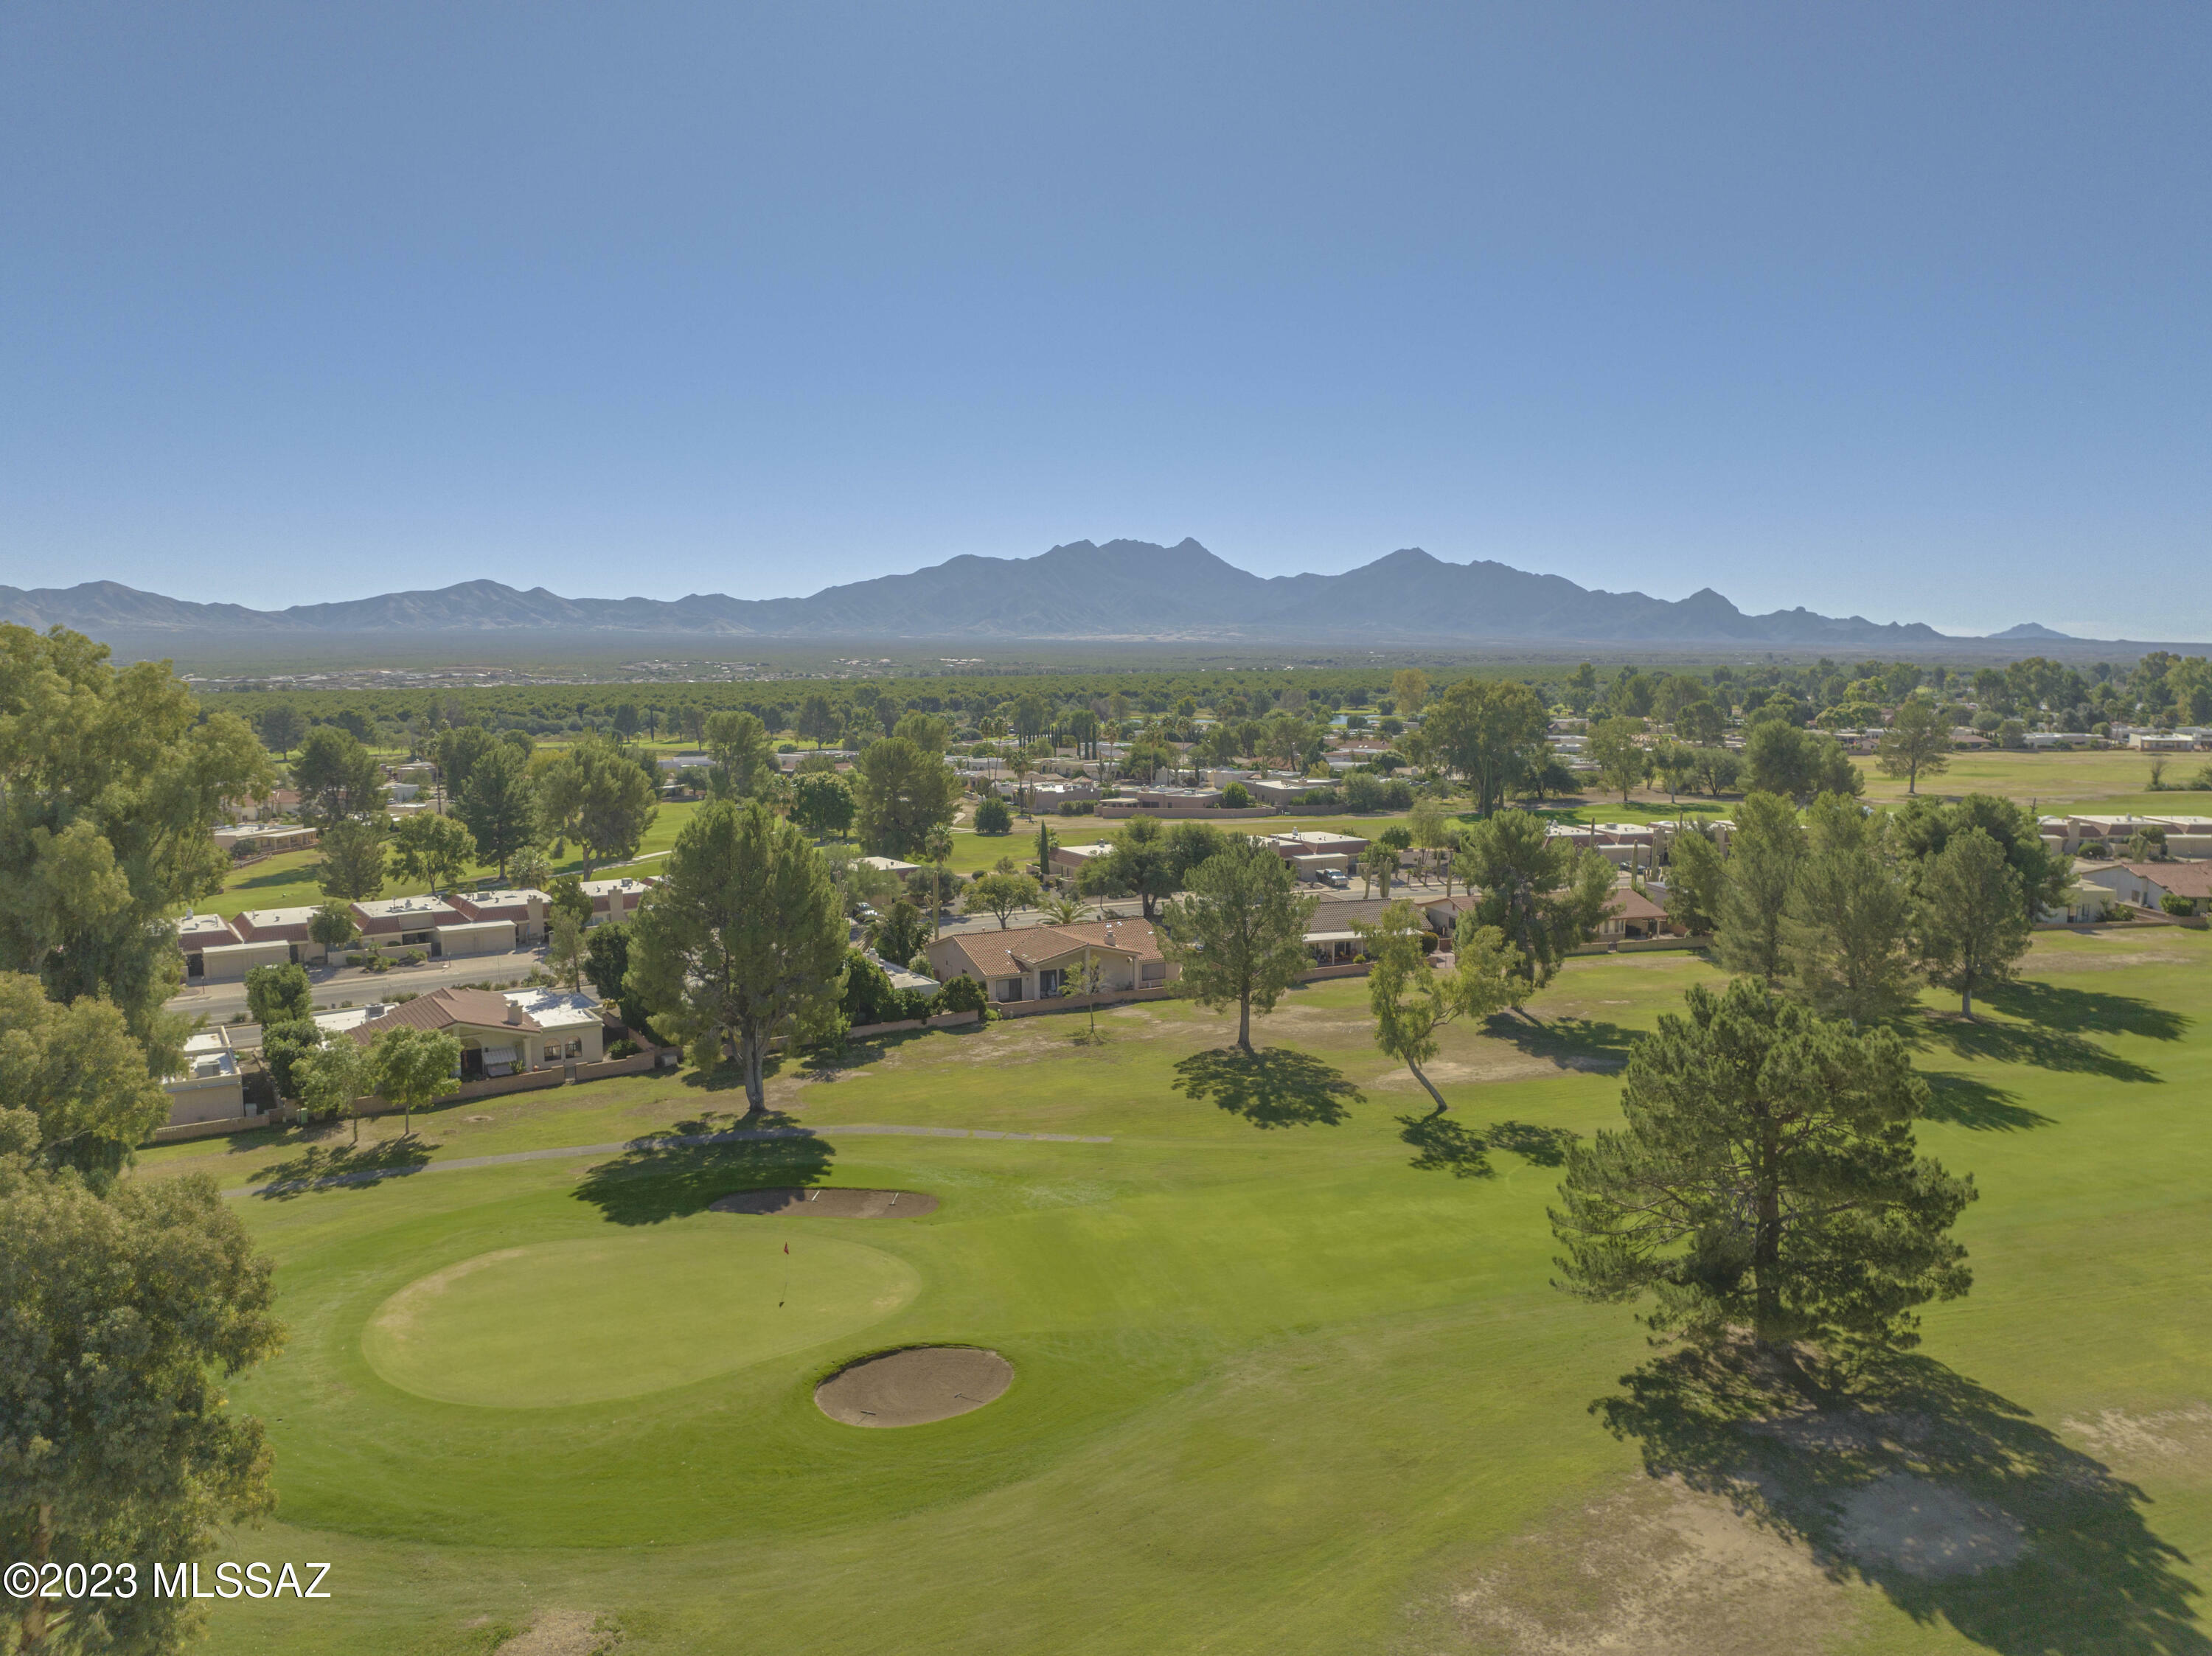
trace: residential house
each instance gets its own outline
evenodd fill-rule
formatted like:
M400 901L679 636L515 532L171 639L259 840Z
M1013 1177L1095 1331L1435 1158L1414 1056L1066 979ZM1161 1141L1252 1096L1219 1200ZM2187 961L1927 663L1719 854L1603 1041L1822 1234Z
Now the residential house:
M434 895L416 895L355 901L350 905L352 915L365 940L381 947L430 947L440 928L466 924L466 918L443 898Z
M187 1039L182 1052L182 1068L161 1083L172 1100L167 1125L173 1126L242 1117L248 1114L239 1064L222 1028L199 1032Z
M1618 886L1607 903L1595 940L1607 943L1656 937L1669 933L1665 907L1631 885Z
M587 925L623 922L633 919L644 897L656 882L652 877L626 876L615 878L580 882L580 889L591 901L593 908Z
M326 961L328 950L309 936L309 925L320 911L315 907L295 907L283 908L243 911L235 918L232 925L243 940L256 943L279 943L287 946L287 957L292 963L315 964Z
M1152 924L1139 919L945 934L926 946L933 978L942 983L963 975L981 983L991 1002L1003 1004L1056 998L1071 975L1081 973L1087 960L1100 965L1104 992L1121 992L1164 987L1180 975L1180 967L1164 959Z
M1308 925L1304 941L1317 968L1355 962L1364 950L1364 942L1356 926L1378 924L1390 902L1381 898L1320 902ZM1437 944L1432 931L1425 937L1425 945L1432 949Z
M179 922L178 944L185 959L187 981L198 982L240 981L255 966L287 963L291 958L289 946L283 943L246 939L221 917L189 914Z
M216 827L211 833L215 844L237 860L313 847L319 839L316 829L295 824L265 822L248 822Z
M544 941L551 898L547 893L532 888L481 890L471 893L453 892L448 895L449 904L472 923L506 923L513 926L513 946L534 947Z
M1064 875L1079 875L1085 867L1111 854L1115 848L1111 842L1095 842L1079 846L1055 846L1051 853L1051 863L1054 873Z
M1344 866L1356 861L1367 849L1370 841L1360 836L1309 828L1261 836L1260 842L1294 865L1302 858L1320 857L1344 858Z
M1420 905L1420 911L1429 928L1441 937L1449 939L1455 937L1460 916L1476 908L1480 901L1480 895L1471 893L1431 900Z
M589 996L544 989L502 992L451 986L385 1010L380 1016L362 1020L345 1033L365 1047L384 1031L408 1027L450 1033L459 1038L463 1051L455 1073L464 1082L497 1077L570 1064L598 1063L604 1059L604 1023L597 1002Z
M2171 896L2189 901L2194 914L2203 915L2212 897L2212 860L2158 861L2154 862L2118 861L2106 863L2082 860L2074 867L2079 883L2099 887L2121 901L2154 912L2162 909L2162 899Z

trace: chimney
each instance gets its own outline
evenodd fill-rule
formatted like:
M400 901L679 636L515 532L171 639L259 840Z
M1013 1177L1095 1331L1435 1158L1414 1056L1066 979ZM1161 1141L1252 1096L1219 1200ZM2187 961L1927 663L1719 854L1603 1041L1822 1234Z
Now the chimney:
M509 1024L519 1024L521 1020L521 1008L510 999L507 1004L506 1022Z

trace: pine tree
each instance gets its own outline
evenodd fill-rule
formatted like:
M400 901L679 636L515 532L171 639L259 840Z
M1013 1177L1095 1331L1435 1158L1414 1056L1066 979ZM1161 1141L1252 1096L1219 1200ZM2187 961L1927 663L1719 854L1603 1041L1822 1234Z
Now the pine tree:
M1783 926L1785 907L1808 848L1791 802L1773 793L1753 792L1746 795L1735 814L1717 919L1715 956L1725 970L1776 981L1784 973Z
M1212 1010L1235 1004L1240 1016L1237 1046L1250 1054L1250 1016L1255 1006L1264 1015L1311 962L1303 940L1316 901L1298 895L1287 864L1269 847L1240 835L1189 872L1187 893L1160 912L1163 951L1182 967L1180 983L1184 992Z
M1891 1016L1911 1003L1915 990L1911 901L1882 845L1885 837L1852 799L1826 794L1815 802L1808 819L1810 846L1801 864L1784 908L1781 939L1790 992L1825 1014L1863 1022Z
M1974 994L2008 980L2030 941L2030 927L2023 907L2021 877L2007 859L2004 848L1985 831L1975 827L1951 835L1942 851L1927 861L1919 883L1923 910L1921 953L1932 980L1960 993L1962 1016L1972 1017Z
M1896 1349L1915 1344L1916 1307L1962 1295L1972 1283L1962 1247L1948 1233L1975 1191L1917 1152L1911 1125L1928 1097L1900 1040L1887 1029L1863 1033L1771 996L1758 979L1739 979L1722 995L1699 986L1687 992L1687 1017L1668 1014L1631 1056L1621 1101L1627 1125L1572 1149L1552 1227L1564 1247L1557 1287L1596 1301L1650 1299L1648 1325L1708 1343L1747 1326L1762 1348L1802 1340Z

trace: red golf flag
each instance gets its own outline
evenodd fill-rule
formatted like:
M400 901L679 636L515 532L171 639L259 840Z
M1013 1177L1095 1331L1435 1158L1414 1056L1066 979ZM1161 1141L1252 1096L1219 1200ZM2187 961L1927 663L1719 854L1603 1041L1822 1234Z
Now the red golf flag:
M788 1256L790 1250L787 1241L783 1247L783 1252Z

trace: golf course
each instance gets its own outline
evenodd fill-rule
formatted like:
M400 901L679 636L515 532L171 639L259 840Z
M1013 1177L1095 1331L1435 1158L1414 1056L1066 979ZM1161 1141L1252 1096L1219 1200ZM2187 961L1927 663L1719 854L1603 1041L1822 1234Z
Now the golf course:
M1234 1022L1172 999L1102 1012L1095 1045L1075 1014L892 1036L779 1071L761 1117L731 1077L686 1070L469 1103L363 1125L163 1146L141 1157L140 1178L211 1173L273 1261L288 1348L232 1386L233 1404L269 1422L281 1507L217 1556L331 1562L328 1601L211 1604L209 1649L226 1653L864 1653L1799 1652L2212 1653L2212 937L2142 923L2038 937L2021 975L1967 1021L1937 992L1899 1027L1932 1093L1919 1144L1979 1191L1959 1226L1975 1277L1967 1297L1927 1308L1921 1348L1790 1412L1733 1373L1651 1343L1629 1306L1587 1303L1556 1290L1549 1222L1566 1145L1620 1120L1620 1069L1635 1040L1716 969L1691 951L1577 957L1527 1011L1451 1032L1430 1069L1448 1113L1374 1048L1362 980L1310 985L1255 1023L1255 1060L1229 1049ZM915 1379L863 1360L915 1352Z

